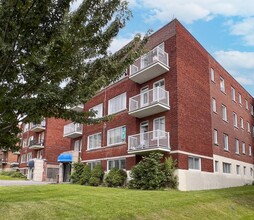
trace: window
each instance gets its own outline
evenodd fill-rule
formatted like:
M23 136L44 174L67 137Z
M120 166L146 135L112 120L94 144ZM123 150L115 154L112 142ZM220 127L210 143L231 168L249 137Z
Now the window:
M165 91L165 83L164 79L159 81L158 81L154 83L153 88L154 88L153 91L153 101L159 101L163 99L165 99L166 93L165 95L164 89ZM149 93L146 94L149 95ZM160 89L161 88L163 89Z
M254 109L253 105L250 105L250 110L251 108L250 112L251 110L251 115L253 115L254 117Z
M27 154L27 162L29 162L32 158L32 152L31 152Z
M27 147L27 139L23 139L22 146L23 148Z
M225 121L227 121L227 110L226 106L222 105L222 119Z
M214 98L212 98L212 108L213 112L217 112L216 99Z
M165 117L160 117L162 118L158 118L154 119L153 125L154 131L154 138L161 137L165 136Z
M190 169L201 170L201 166L200 162L201 164L200 158L196 157L188 157L188 168Z
M243 174L246 175L246 166L244 166L243 169Z
M21 157L21 163L26 163L26 154L23 154Z
M236 174L239 175L240 175L240 165L236 165Z
M224 150L228 150L227 151L229 150L228 139L228 135L227 134L223 134L224 144Z
M233 101L236 101L235 90L235 88L231 87L231 96Z
M108 114L113 114L121 111L126 109L126 93L123 93L109 100L108 109Z
M118 144L125 143L126 139L126 128L127 127L123 126L121 127L120 127L108 130L107 135L107 145L113 145Z
M82 140L76 140L74 143L74 151L81 152L82 144Z
M245 144L246 143L242 142L242 153L245 154L246 153Z
M225 93L225 82L223 77L220 77L220 90Z
M234 127L238 127L237 118L237 114L233 112L233 121Z
M250 144L249 147L249 156L252 156L252 148Z
M242 97L240 93L238 93L238 99L240 104L242 105Z
M30 126L29 122L28 124L27 122L24 126L24 132L28 131Z
M32 137L29 137L27 146L28 145L29 147L31 143L34 139L34 136L30 136Z
M96 165L100 165L102 163L99 161L91 161L87 163L92 171L92 168L93 170Z
M216 160L214 165L215 167L214 166L215 172L219 172L219 162L217 161Z
M231 173L231 164L229 163L224 163L223 161L223 173Z
M250 124L251 123L247 122L247 130L250 134Z
M244 122L242 117L240 117L240 125L243 130L244 128Z
M126 169L126 159L118 159L114 160L108 160L108 170L111 170L113 168L122 169Z
M215 82L215 73L213 68L211 68L210 71L211 81Z
M247 110L249 110L249 107L248 102L249 101L245 100L245 105Z
M239 140L237 139L235 139L235 153L238 154L239 154Z
M213 134L213 136L214 144L217 145L218 145L218 132L215 128Z
M101 146L101 133L99 133L92 135L88 136L88 148L89 150L92 149L100 148Z
M250 168L250 176L253 176L253 168Z
M95 112L95 117L93 118L101 118L103 115L103 104L102 103L100 104L95 106L90 109L91 110L95 111L96 113Z

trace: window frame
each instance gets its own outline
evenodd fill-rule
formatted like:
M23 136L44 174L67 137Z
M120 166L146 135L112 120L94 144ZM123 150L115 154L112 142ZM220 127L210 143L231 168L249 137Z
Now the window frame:
M192 156L188 156L188 170L194 170L201 171L201 158L199 157ZM190 160L192 160L192 164L191 165ZM198 163L198 167L196 166ZM192 167L190 166L193 165Z
M122 93L108 100L108 115L110 115L118 113L127 109L127 93L125 92L123 93ZM123 106L121 106L122 107L118 109L115 106L114 108L116 108L113 112L113 108L112 106L116 104L115 102L118 102L115 100L120 99L117 101L121 100L122 96L123 98L124 99L120 102L122 102L121 105L123 102ZM120 106L120 104L118 105Z
M87 150L91 150L98 149L102 147L102 133L100 132L96 133L93 134L89 135L88 134L87 141ZM98 145L95 146L97 147L90 148L90 138L93 138L95 137L96 135L97 137L96 141L99 142L95 144L101 143L100 144L100 146ZM95 143L95 140L93 139L93 142L91 143ZM98 136L100 135L100 142Z
M111 146L125 144L126 142L126 135L127 131L126 129L126 125L121 126L117 127L107 130L107 146ZM123 135L123 129L125 132L124 139L123 136L121 138L122 141L120 142L118 142L110 144L109 141L110 143L109 133L115 130L118 130L116 129L121 129L120 131L121 135Z

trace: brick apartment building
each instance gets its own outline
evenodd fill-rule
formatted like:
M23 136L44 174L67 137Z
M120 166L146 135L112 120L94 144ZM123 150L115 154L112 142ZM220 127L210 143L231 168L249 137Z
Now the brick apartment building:
M12 152L8 150L0 149L0 172L3 171L13 171L17 169L18 169L19 164L18 161L18 155L21 153L17 152L12 153Z
M20 151L19 162L20 163L19 168L21 172L27 175L28 179L39 181L57 181L59 172L59 164L57 160L58 155L65 151L70 150L70 140L63 137L63 127L68 123L64 120L51 118L47 118L38 124L28 123L30 124L23 124L22 129L22 147Z
M29 167L36 166L36 161L43 158L45 168L42 175L43 180L49 180L48 169L52 168L56 169L59 161L59 181L68 181L71 170L70 164L80 157L82 162L89 164L92 168L99 162L106 172L114 167L123 168L129 172L133 166L139 162L142 156L154 151L159 151L166 157L171 156L177 160L177 172L180 190L189 190L219 188L249 184L253 183L253 176L254 160L253 156L254 136L254 117L253 111L254 99L196 40L176 19L151 35L147 48L149 52L136 61L122 77L116 82L98 92L96 96L80 107L85 111L92 109L97 111L97 117L114 114L113 120L97 125L81 125L53 119L47 119L46 127L42 130L24 129L23 140L33 136L40 140L44 131L44 145L38 144L33 147L30 140L30 147L23 146L21 153L21 161L20 168L29 171ZM27 164L30 158L38 158L33 162Z
M82 161L88 163L92 166L100 162L106 172L113 167L125 168L128 172L137 162L141 160L141 156L153 151L160 151L167 157L171 155L178 163L179 190L188 190L218 188L248 184L253 182L253 166L254 124L253 109L254 99L197 41L178 21L174 20L156 32L151 36L147 47L149 52L136 61L118 82L100 91L92 100L85 104L84 108L85 112L92 108L98 111L98 117L111 114L115 114L114 120L98 125L85 125L83 138Z

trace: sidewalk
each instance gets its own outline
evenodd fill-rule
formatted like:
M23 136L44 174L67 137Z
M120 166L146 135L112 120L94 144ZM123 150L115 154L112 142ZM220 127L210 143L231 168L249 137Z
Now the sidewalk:
M34 185L44 185L53 183L51 182L38 182L27 180L0 180L0 186L15 186L20 185L18 186Z

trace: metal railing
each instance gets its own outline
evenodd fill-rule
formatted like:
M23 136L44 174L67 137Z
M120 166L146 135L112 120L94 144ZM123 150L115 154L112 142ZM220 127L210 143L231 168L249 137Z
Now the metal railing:
M44 120L42 121L40 121L42 122L38 124L34 123L32 124L31 129L35 128L36 127L46 127L46 121Z
M36 140L31 140L29 144L29 148L30 147L35 145L44 146L44 139L40 140L38 140L34 139Z
M133 111L159 103L160 104L162 104L166 106L169 106L169 92L160 87L156 87L156 88L143 92L137 95L130 98L129 101L129 112Z
M159 47L157 47L155 48L144 55L137 60L136 61L132 66L131 64L130 71L130 75L132 75L145 68L151 65L156 62L160 62L168 67L168 55L164 50Z
M77 132L78 133L82 133L83 131L83 125L78 123L71 123L69 124L64 126L64 136L68 135L69 134Z
M141 133L129 136L128 139L128 151L146 150L149 149L164 148L170 150L169 133L161 130L153 130L155 131L144 132L146 133Z

